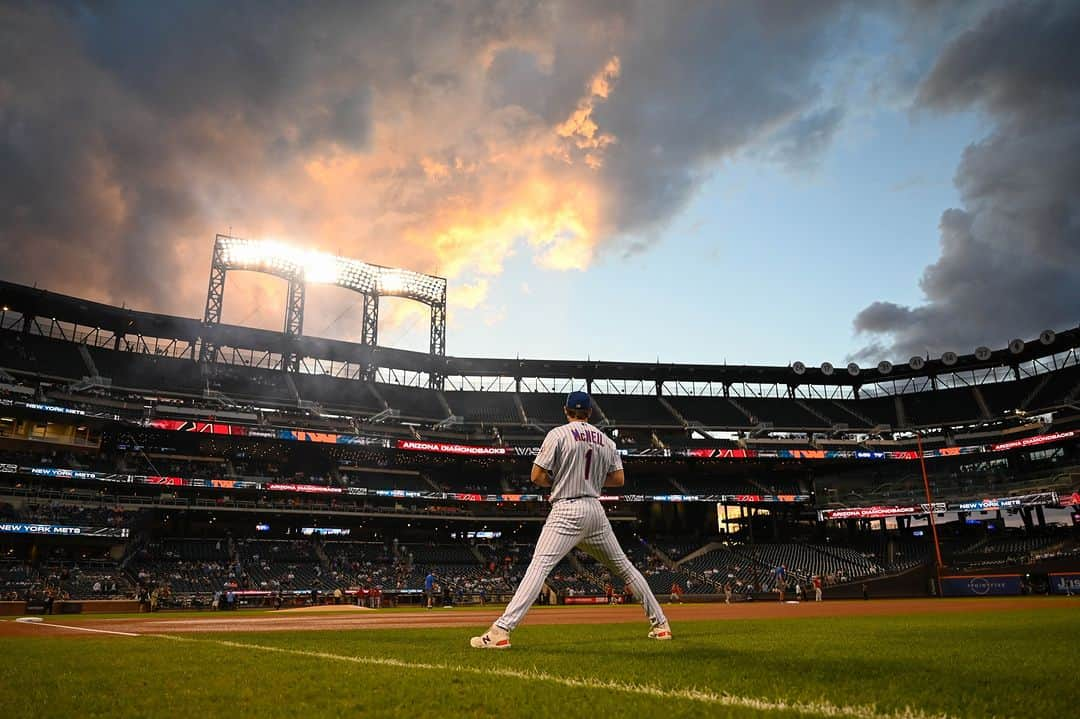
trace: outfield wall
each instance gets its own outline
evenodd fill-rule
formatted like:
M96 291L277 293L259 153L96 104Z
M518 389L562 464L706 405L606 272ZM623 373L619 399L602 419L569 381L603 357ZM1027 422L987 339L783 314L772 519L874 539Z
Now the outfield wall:
M140 611L140 603L136 600L87 600L85 601L55 601L53 608L53 615L74 614L131 613ZM37 615L45 612L37 611L37 607L24 601L2 601L0 605L0 616L16 616L31 613Z
M941 583L943 596L952 597L1009 596L1019 596L1022 592L1022 574L983 574L982 575L942 576Z
M1053 594L1070 595L1080 596L1080 572L1072 573L1052 573L1049 575L1051 591Z

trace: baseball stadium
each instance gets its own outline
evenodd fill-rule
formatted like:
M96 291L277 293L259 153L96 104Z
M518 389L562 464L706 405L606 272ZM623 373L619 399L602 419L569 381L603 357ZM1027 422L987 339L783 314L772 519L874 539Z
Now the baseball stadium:
M153 0L0 0L0 719L123 717L478 719L732 718L941 719L1078 716L1080 611L1080 3L1075 0L361 0Z
M1045 331L1037 338L875 367L686 365L454 357L445 355L445 279L221 235L215 238L204 319L154 314L9 283L0 284L2 369L0 627L9 715L64 714L159 713L182 701L185 714L241 706L242 712L406 715L633 712L746 716L769 714L866 717L982 716L1004 712L1065 714L1072 700L1046 679L1073 675L1080 562L1080 330ZM547 513L546 494L529 480L546 434L561 423L568 392L590 396L595 426L613 441L629 479L599 496L619 544L669 616L675 641L655 643L625 573L577 549L553 567L508 652L474 652L468 639L497 618L522 580ZM221 323L229 271L267 272L290 284L282 333ZM302 332L306 286L323 281L362 295L367 335L357 343L309 337ZM430 308L430 353L379 346L378 307L384 296L404 297Z

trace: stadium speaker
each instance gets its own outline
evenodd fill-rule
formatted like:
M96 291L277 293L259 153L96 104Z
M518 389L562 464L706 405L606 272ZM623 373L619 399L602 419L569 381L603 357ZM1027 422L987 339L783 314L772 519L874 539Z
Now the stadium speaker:
M826 376L831 376L834 371L834 366L828 362L823 362L820 368L822 373Z
M857 363L852 362L847 365L847 370L848 374L854 377L858 376L860 372L860 368Z
M956 353L951 351L948 351L943 354L941 358L943 363L947 366L951 366L956 364L958 357Z
M909 363L910 368L916 371L922 370L925 365L925 360L920 356L914 356L910 358Z
M1056 335L1054 331L1048 329L1041 332L1039 338L1040 342L1044 345L1049 345L1053 344L1056 338Z
M982 361L989 360L992 354L991 350L985 346L981 346L975 349L974 354L977 360Z
M800 361L796 361L790 366L795 374L800 376L805 374L806 370L806 365Z
M1010 342L1008 346L1009 350L1012 354L1018 354L1022 353L1025 347L1025 343L1020 339L1015 339Z
M890 374L893 368L892 363L886 360L882 360L877 366L877 368L880 374L885 375Z

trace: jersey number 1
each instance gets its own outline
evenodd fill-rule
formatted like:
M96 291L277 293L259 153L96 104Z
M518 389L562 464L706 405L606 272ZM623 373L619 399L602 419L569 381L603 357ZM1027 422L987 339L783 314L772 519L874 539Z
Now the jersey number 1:
M585 458L585 478L586 482L590 481L590 475L591 459L593 450L589 449L586 453Z

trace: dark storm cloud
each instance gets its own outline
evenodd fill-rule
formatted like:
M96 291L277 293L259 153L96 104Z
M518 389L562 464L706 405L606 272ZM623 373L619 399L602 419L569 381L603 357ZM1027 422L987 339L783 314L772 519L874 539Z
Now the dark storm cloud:
M841 126L845 110L837 105L823 109L810 111L787 127L772 140L771 156L793 170L799 170L815 164L831 144L834 136Z
M832 43L853 21L837 3L646 3L630 21L634 34L622 56L623 71L618 90L596 113L602 127L610 127L621 143L604 172L615 189L617 230L631 233L661 225L685 204L716 162L775 134L791 137L806 112L813 109L823 94L817 79Z
M1067 328L1080 321L1080 132L1080 3L1015 3L987 14L974 28L956 37L919 87L918 102L922 108L941 111L983 109L995 119L996 127L987 138L966 148L954 179L964 206L944 211L940 223L941 257L924 271L920 284L927 301L921 306L907 307L884 301L875 302L855 316L855 330L873 336L872 349L881 349L885 338L894 357L954 350L966 353L981 343L1000 346L1014 337L1031 338L1044 328Z
M641 242L676 215L720 160L754 147L786 164L809 161L828 144L844 112L831 104L816 80L832 46L855 21L843 5L826 2L699 3L491 2L294 3L290 2L8 3L0 8L0 277L91 297L191 315L199 312L212 235L233 226L242 234L309 238L325 248L377 261L445 272L474 282L473 304L483 275L497 274L516 233L537 232L534 253L543 265L562 268L586 266L598 248Z

